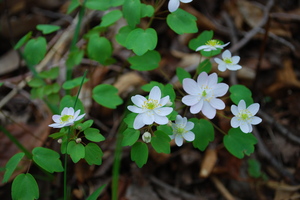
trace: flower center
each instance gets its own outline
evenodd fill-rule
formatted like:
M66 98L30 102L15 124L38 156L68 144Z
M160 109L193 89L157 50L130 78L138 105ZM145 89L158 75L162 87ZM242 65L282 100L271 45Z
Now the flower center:
M204 98L207 94L206 90L203 90L202 95Z
M252 116L251 112L250 112L246 109L240 112L242 113L239 114L239 118L244 121L248 121Z
M160 107L160 105L157 100L149 99L146 101L145 101L143 106L142 107L147 109L152 110L158 107L159 105Z
M232 64L232 59L230 58L225 58L224 61L226 64Z
M221 44L218 40L212 39L214 40L210 40L206 42L206 45L212 46L221 45Z
M70 119L73 119L73 116L71 115L64 115L60 118L61 122L62 123L68 122Z
M187 132L184 127L183 127L179 125L180 126L177 126L175 131L176 133L177 134L183 135L182 134Z

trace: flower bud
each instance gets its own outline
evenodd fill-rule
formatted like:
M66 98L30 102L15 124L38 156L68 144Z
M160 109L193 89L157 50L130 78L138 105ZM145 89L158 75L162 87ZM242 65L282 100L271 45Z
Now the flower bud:
M60 138L56 141L60 144L62 143L62 139Z
M166 105L167 106L172 106L174 104L170 101L170 99Z
M151 134L149 132L145 132L142 136L142 139L145 143L149 143L151 140Z
M76 141L77 145L78 143L82 143L80 142L82 141L81 138L77 138Z

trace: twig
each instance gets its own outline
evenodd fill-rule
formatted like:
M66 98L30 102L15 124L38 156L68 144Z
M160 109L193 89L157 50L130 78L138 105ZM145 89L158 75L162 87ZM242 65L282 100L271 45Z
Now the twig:
M160 187L164 188L164 189L169 191L184 198L184 199L195 200L205 200L205 198L203 197L198 196L188 193L177 188L171 186L165 183L153 176L150 176L150 181L155 184L159 186Z
M224 185L217 177L213 176L210 177L210 178L215 185L216 187L220 192L226 200L235 200L236 198L228 191Z
M266 122L272 126L273 126L278 130L280 134L284 136L289 140L294 143L299 144L300 144L300 138L296 136L296 135L291 132L286 128L279 123L269 115L263 111L260 110L258 113L264 120Z

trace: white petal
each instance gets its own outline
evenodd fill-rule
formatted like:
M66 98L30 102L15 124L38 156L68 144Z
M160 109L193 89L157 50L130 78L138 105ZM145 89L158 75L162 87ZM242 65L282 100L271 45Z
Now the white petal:
M71 115L74 116L74 110L71 106L69 109L68 107L67 114L67 115Z
M58 128L62 128L63 126L61 124L57 123L53 123L53 124L48 125L49 127Z
M142 114L143 119L143 123L147 125L153 124L154 120L154 115L153 111L150 110Z
M181 136L185 137L183 138L186 140L192 142L190 141L194 141L195 137L195 134L193 132L189 131Z
M214 60L218 65L219 63L219 65L224 63L224 61L218 58L214 58Z
M225 108L225 104L222 100L214 98L214 99L211 100L210 103L212 107L216 109L221 110Z
M173 135L169 135L169 136L171 139L172 141L175 137L174 133Z
M57 123L61 122L60 121L61 116L59 115L53 115L52 118L53 121Z
M197 81L193 81L195 80L189 78L185 78L183 81L183 88L185 91L186 92L189 94L193 95L197 95L199 92L199 88L196 82Z
M142 113L145 111L141 108L136 107L138 106L128 106L127 109L134 113Z
M69 108L67 107L66 107L62 110L61 115L62 116L63 115L67 115L68 113Z
M221 47L222 49L231 43L229 42L223 45L221 45Z
M225 50L222 55L223 60L227 58L231 58L231 52L229 50Z
M238 115L239 111L238 112L238 107L236 105L232 105L231 107L231 111L233 115Z
M170 12L173 12L177 10L180 4L180 1L178 0L170 0L168 4L168 8Z
M247 123L242 123L241 122L240 127L242 131L242 132L247 133L251 132L250 131L249 124Z
M240 57L238 56L233 56L232 59L233 63L236 64L240 61Z
M262 119L260 117L254 116L252 117L251 118L251 124L256 125L262 122Z
M195 51L199 51L207 48L210 48L210 46L206 45L202 45L198 47Z
M136 106L141 107L143 106L141 105L143 105L145 101L146 101L148 100L144 97L140 95L136 95L134 96L133 97L132 95L131 100Z
M230 70L233 71L234 71L238 70L242 68L242 66L238 65L230 65L226 67Z
M189 131L193 129L194 127L194 123L192 122L187 122L186 127L185 125L185 130Z
M208 74L205 72L203 72L199 74L197 78L197 83L199 87L202 87L203 85L207 85L208 78Z
M163 97L160 101L159 104L161 104L161 106L165 106L170 100L169 96L165 96L167 97Z
M75 120L76 119L80 113L80 110L77 110L74 114L73 116Z
M200 112L203 107L203 102L205 101L201 100L197 103L198 104L193 105L190 107L190 111L192 114L196 114Z
M232 127L235 128L239 127L240 126L240 122L237 117L233 117L230 122Z
M199 101L198 96L192 95L187 95L183 97L182 100L182 101L185 105L190 106L197 104Z
M216 109L212 107L209 103L205 101L202 109L202 112L207 118L212 119L215 117L216 113Z
M154 86L151 90L149 95L149 99L157 100L159 102L161 98L161 91L158 86Z
M258 112L260 105L257 103L253 103L255 104L252 104L247 108L249 112L251 112L252 115L254 115Z
M216 73L213 73L209 75L208 78L207 85L209 86L213 86L217 84L218 78L218 77Z
M176 145L180 147L180 145L181 147L183 143L183 139L181 135L176 135L175 137L175 141Z
M166 116L170 114L173 110L173 108L171 107L160 107L162 108L157 108L153 110L157 115L162 116Z
M219 97L224 96L227 92L229 88L229 86L225 83L219 83L215 85L213 89L213 92L215 97Z
M218 66L218 70L222 72L226 71L227 67L226 64L219 64Z
M238 110L239 112L245 109L246 109L246 104L244 100L240 100L240 102L238 104Z
M163 125L168 123L169 122L168 118L164 116L154 115L154 122L156 122L158 124Z
M74 119L74 121L77 121L81 119L86 115L84 114L83 114L79 116Z
M183 3L188 3L192 2L192 0L179 0Z
M138 114L135 119L133 125L134 129L138 129L142 128L145 124L143 122L143 118L142 114Z

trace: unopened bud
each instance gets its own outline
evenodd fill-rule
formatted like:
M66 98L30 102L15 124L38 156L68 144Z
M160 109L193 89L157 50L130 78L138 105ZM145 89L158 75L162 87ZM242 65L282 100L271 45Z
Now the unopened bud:
M174 104L170 101L170 99L166 105L167 106L172 106Z
M170 119L167 124L168 126L172 127L172 121Z
M149 143L151 140L151 134L149 132L145 132L142 136L142 139L145 143Z
M62 143L62 139L60 138L56 141L60 144Z
M82 143L80 142L82 141L81 138L77 138L76 141L77 145L78 143Z

